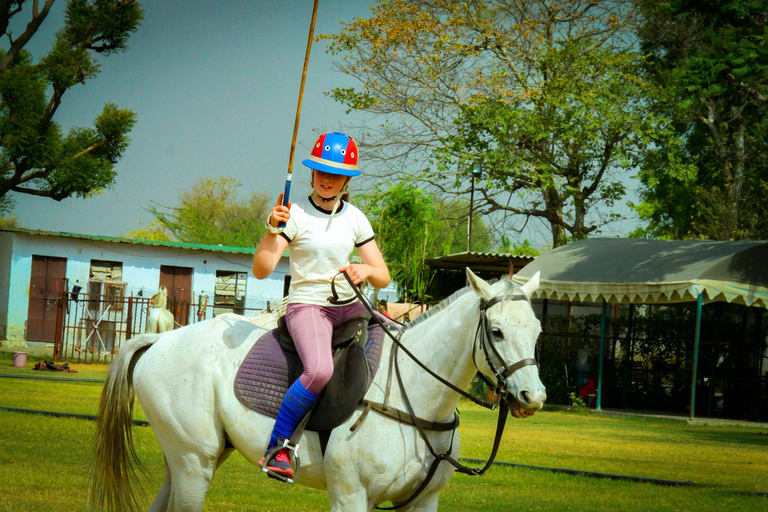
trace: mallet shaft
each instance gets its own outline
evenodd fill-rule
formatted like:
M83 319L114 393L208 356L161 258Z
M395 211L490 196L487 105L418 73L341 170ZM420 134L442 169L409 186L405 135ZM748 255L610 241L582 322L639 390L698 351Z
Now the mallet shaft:
M292 174L293 163L298 132L304 88L312 43L315 24L319 0L314 0L313 11L310 26L305 56L301 81L296 114L290 152L287 175L283 197L283 205L287 206L289 202ZM278 225L283 228L286 224L282 222Z

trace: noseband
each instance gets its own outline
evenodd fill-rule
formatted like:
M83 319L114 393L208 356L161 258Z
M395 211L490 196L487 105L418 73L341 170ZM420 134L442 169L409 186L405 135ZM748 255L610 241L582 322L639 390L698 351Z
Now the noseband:
M507 379L518 370L527 366L534 365L539 366L535 358L525 358L511 365L507 365L497 350L493 342L493 336L487 314L488 309L504 300L523 301L529 302L528 298L521 294L516 294L510 297L497 296L485 301L481 299L480 308L480 315L473 348L473 361L478 368L476 356L478 339L482 348L486 362L496 378L496 384L492 383L483 373L479 372L480 378L493 388L496 395L502 397L505 402L509 400L508 391L506 385ZM491 353L499 363L493 364Z

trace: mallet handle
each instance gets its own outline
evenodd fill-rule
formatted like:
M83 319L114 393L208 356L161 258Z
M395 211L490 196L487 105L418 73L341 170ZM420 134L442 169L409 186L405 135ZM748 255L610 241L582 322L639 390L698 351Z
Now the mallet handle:
M290 152L285 188L283 198L283 205L287 206L289 202L292 174L292 170L299 125L303 95L304 88L312 43L315 24L319 0L314 0L313 11L310 26L301 81L296 114ZM278 227L285 227L285 222L280 222Z

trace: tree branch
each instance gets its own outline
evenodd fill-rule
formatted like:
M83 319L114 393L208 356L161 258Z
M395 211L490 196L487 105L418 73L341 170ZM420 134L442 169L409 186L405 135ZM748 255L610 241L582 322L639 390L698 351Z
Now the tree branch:
M3 74L18 52L23 48L36 32L47 16L55 0L47 0L41 12L33 14L33 18L27 26L23 34L14 41L6 54L0 62L0 74ZM37 0L34 4L37 5Z
M14 10L9 10L7 14L3 16L0 25L0 34L4 34L8 36L11 45L13 44L13 40L10 33L7 31L10 20L12 17L22 11L23 7L23 1L21 0L16 1L17 8Z
M62 192L56 193L49 191L14 186L9 189L15 192L30 195L42 197L47 197L59 201L66 199L70 195L66 192Z

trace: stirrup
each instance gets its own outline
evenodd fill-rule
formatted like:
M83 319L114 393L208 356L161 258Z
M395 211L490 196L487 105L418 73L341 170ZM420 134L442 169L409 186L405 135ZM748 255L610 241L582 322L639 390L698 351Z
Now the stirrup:
M300 468L300 460L298 453L299 444L291 444L290 439L278 438L278 444L267 452L264 457L261 466L263 472L267 473L268 477L284 482L293 484L298 476ZM284 476L267 469L266 465L277 452L284 448L288 449L289 452L293 452L292 457L295 464L294 474L293 478L288 478Z

